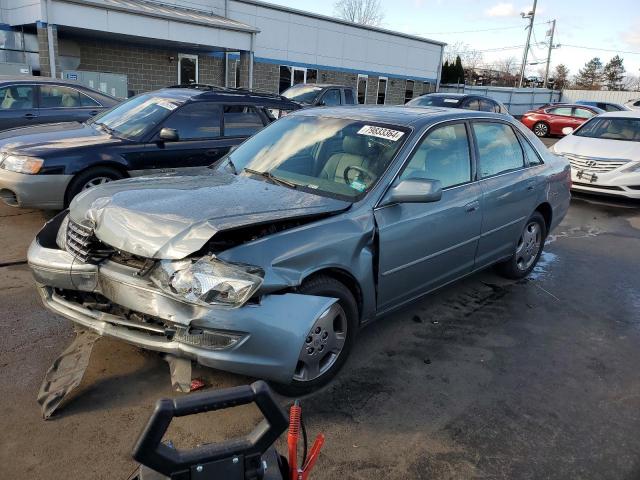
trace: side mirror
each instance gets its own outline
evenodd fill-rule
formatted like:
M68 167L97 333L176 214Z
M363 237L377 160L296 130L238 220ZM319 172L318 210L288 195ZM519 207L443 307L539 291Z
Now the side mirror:
M317 106L326 106L326 102L324 100L320 100L316 105Z
M567 126L562 129L562 133L565 135L569 135L573 133L574 132L574 128Z
M383 202L384 205L399 203L426 203L439 201L442 196L442 191L441 182L437 180L418 178L410 178L401 181L392 187L387 193L386 197Z
M166 127L161 129L159 136L160 140L168 142L175 142L179 141L179 135L176 129Z

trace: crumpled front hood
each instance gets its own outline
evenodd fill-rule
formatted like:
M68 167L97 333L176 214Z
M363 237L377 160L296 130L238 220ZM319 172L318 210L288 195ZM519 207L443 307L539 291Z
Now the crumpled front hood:
M198 250L218 232L252 224L267 223L272 221L340 211L349 207L350 203L299 191L243 176L203 169L205 174L190 176L141 177L110 183L90 189L77 196L70 205L70 217L76 222L93 224L97 239L117 249L147 258L180 259Z

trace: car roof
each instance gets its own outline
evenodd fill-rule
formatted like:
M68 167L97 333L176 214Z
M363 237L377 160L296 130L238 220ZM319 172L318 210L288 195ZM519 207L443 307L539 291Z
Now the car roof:
M300 104L276 93L255 91L241 88L236 88L220 87L211 85L195 84L193 85L177 85L164 88L156 91L172 98L179 98L185 100L204 100L221 101L235 103L250 103L264 106L281 107L285 106L290 109L295 109L300 108Z
M632 111L621 111L607 112L603 114L598 115L598 118L602 117L625 118L633 118L640 119L640 111L636 111L630 110Z
M377 105L355 105L353 106L325 107L300 110L290 115L297 116L309 116L342 118L361 121L368 121L380 123L386 123L401 126L419 126L432 123L437 120L472 117L493 118L503 120L508 117L502 114L442 107L417 107L401 105L397 106Z
M313 87L326 88L352 88L354 87L339 84L325 83L299 83L288 88L300 88L309 86Z
M582 104L578 103L564 103L558 102L560 103L554 103L542 105L539 109L543 109L559 107L580 107L590 109L594 111L601 113L605 111L593 105Z
M430 96L441 97L460 98L472 96L479 96L479 95L463 93L450 93L442 92L434 93L436 92L432 93L428 93L420 96Z

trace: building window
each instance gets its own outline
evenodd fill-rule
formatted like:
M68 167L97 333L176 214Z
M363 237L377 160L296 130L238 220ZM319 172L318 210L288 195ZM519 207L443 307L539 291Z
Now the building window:
M198 55L182 54L178 54L178 84L191 84L198 83L199 72L198 63Z
M297 67L282 65L280 67L280 80L279 91L281 93L288 88L294 85L302 83L317 83L318 70L311 68Z
M306 82L304 83L317 83L317 79L318 73L317 69L313 69L309 68L306 72Z
M385 104L387 89L388 79L385 77L379 77L378 81L377 100L377 104L381 104L383 105Z
M406 103L412 99L413 98L414 88L414 81L412 80L407 80L405 90L404 103Z
M432 91L432 84L429 82L424 82L423 85L423 93L431 93Z
M280 67L280 73L279 92L281 93L285 90L291 86L291 78L292 74L291 67L282 65Z
M234 79L235 83L235 87L239 89L241 81L240 78L240 62L239 60L235 60L235 68L234 73L235 71Z
M358 104L365 104L366 100L368 83L368 75L358 74L357 92L358 100Z

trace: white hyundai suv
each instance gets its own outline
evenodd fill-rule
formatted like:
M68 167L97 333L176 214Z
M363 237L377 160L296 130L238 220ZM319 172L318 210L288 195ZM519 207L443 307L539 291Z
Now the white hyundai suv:
M640 199L640 111L618 111L599 115L584 123L574 131L570 126L562 130L567 135L550 148L553 153L563 156L569 160L572 170L572 190L619 196L636 199Z

